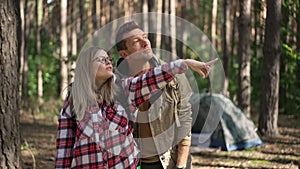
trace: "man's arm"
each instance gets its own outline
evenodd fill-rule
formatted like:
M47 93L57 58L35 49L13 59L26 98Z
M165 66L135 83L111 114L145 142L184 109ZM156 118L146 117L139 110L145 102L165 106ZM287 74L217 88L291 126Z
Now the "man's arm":
M190 139L183 139L183 140L179 142L178 147L178 156L176 165L179 169L180 168L186 167L188 159L190 148Z
M192 94L192 90L187 79L185 75L177 75L178 78L177 78L179 86L178 90L179 100L177 107L178 111L178 116L180 124L177 128L177 134L176 132L177 138L176 137L178 143L179 141L178 148L178 154L176 166L179 168L186 167L188 159L190 146L191 142L191 136L192 116L191 105L189 101L190 97Z

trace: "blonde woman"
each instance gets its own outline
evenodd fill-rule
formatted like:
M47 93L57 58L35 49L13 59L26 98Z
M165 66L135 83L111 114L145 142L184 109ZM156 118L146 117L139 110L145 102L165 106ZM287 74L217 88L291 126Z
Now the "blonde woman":
M118 88L115 83L113 71L112 60L104 50L97 47L92 47L81 52L78 58L75 73L74 82L66 99L63 107L59 116L59 121L56 145L57 153L56 155L55 168L74 168L78 169L103 168L117 168L132 169L137 168L139 161L138 157L139 151L133 138L130 122L135 120L135 108L144 102L148 100L150 96L169 82L173 80L173 75L179 73L184 73L189 65L194 70L199 72L204 77L208 76L209 68L205 63L192 60L179 60L157 67L138 77L131 77L120 81L122 88ZM129 98L130 108L126 108L121 104L116 95L125 95ZM144 90L148 88L152 91Z

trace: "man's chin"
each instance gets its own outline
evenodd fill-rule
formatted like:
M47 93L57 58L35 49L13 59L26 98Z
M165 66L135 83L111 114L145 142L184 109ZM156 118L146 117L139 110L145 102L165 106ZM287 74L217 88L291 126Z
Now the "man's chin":
M145 52L143 53L144 57L147 61L151 59L153 56L153 55L152 51L148 52Z

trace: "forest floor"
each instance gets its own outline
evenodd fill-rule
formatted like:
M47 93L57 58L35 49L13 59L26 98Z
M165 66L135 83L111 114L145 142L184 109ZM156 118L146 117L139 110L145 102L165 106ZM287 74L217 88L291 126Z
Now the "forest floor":
M193 169L207 168L211 169L216 168L247 168L251 169L258 168L284 168L288 169L299 168L300 164L300 116L290 115L280 115L278 123L280 136L272 137L262 137L264 144L263 146L256 147L241 151L233 151L231 152L221 151L217 149L199 148L200 151L192 154L193 162ZM55 143L57 128L57 123L55 118L43 117L37 117L33 120L32 116L21 114L21 124L20 126L22 147L21 145L22 167L24 169L54 169L55 154L56 152L55 147Z

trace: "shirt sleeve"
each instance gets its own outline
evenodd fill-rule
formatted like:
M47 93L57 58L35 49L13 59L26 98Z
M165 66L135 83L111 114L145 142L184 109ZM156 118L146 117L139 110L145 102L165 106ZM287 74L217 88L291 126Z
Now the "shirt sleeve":
M177 74L185 73L187 71L187 67L184 63L183 65L183 60L180 59L163 65L161 65L151 69L147 72L139 76L135 77L131 77L126 79L122 82L125 89L129 90L128 91L129 98L132 104L137 107L144 102L150 99L151 95L151 93L154 93L163 88L171 81L174 79L174 75Z
M177 131L177 139L180 139L176 141L178 141L182 139L191 140L191 133L190 135L192 124L192 116L191 105L189 101L192 94L192 90L187 79L185 75L177 75L177 80L179 85L178 94L180 99L177 105L177 110L179 123L181 125L177 126L176 133Z
M73 157L73 148L75 140L76 132L76 120L74 116L71 116L70 110L70 106L66 102L65 105L60 114L58 118L58 123L59 121L56 143L56 149L57 151L55 165L55 169L61 169L70 168L71 166L72 161Z

